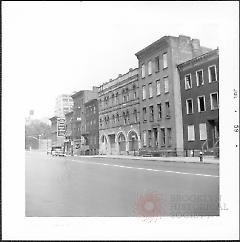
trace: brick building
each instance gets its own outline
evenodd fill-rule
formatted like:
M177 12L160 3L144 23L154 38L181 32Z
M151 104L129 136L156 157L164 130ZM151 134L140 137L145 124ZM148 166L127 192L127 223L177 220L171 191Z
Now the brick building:
M181 92L183 125L183 131L184 149L189 150L191 154L195 150L213 150L218 147L219 135L219 107L218 103L219 95L219 53L218 48L214 50L183 63L178 66L180 77Z
M86 119L86 131L84 134L86 138L86 142L89 147L89 148L86 153L87 154L94 155L98 154L99 146L99 116L98 103L97 99L93 99L85 103Z
M135 153L140 148L139 117L139 93L138 72L138 68L134 69L130 69L128 73L119 76L115 79L103 84L99 88L98 103L99 101L99 154L122 154Z
M72 132L73 138L73 153L76 155L85 154L85 151L89 150L89 148L87 144L86 123L86 116L85 103L92 99L97 99L98 93L98 89L95 87L93 87L93 90L82 90L78 92L77 92L71 96L73 100L74 105L73 106Z
M58 122L60 118L56 116L53 117L49 119L51 122L51 133L50 137L51 141L51 145L52 149L59 147L63 148L64 144L64 139L65 139L64 135L60 134L58 131Z
M163 154L176 155L183 155L183 150L184 146L183 139L183 127L182 114L181 99L179 75L177 65L209 51L209 49L200 46L200 41L196 39L192 39L187 36L180 35L179 37L165 36L143 49L136 54L139 64L139 73L140 127L142 147L142 152Z

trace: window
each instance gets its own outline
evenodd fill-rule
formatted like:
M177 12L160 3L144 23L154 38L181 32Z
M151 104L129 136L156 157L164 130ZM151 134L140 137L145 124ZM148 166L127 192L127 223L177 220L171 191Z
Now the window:
M144 101L146 98L146 87L144 86L142 86L142 93L143 97L142 97Z
M185 74L185 87L186 91L187 89L191 89L192 87L192 85L191 74L187 74L186 76Z
M167 68L168 67L167 58L167 53L164 53L163 56L163 69Z
M204 84L203 74L203 70L200 70L196 71L196 74L197 86L200 86Z
M150 121L153 122L154 120L154 110L153 106L149 106L150 113L149 111L150 117Z
M146 107L144 107L143 110L143 121L144 121L148 120L146 118Z
M112 122L114 125L115 121L115 115L112 115Z
M160 68L159 56L155 57L155 72L159 72Z
M116 121L119 122L119 114L117 113L116 117Z
M150 130L148 130L148 139L149 141L148 146L151 147L152 147L152 131Z
M133 99L136 99L137 97L137 92L135 91L134 90Z
M198 98L198 112L202 112L206 110L205 107L205 96L201 96L199 97Z
M128 124L130 121L129 111L126 112L126 118Z
M200 140L206 140L207 138L207 132L206 123L200 123L199 126L199 130Z
M161 94L160 85L160 80L157 80L156 83L156 90L157 88L156 92L158 96L159 95Z
M141 71L142 78L146 77L145 76L145 66L146 65L142 64Z
M112 106L114 103L114 94L112 94Z
M116 102L117 105L119 101L118 96L118 91L115 96Z
M211 106L211 110L218 109L219 104L218 103L218 93L217 92L215 93L211 93L210 96Z
M152 98L153 96L153 95L152 82L151 84L150 82L149 87L149 98Z
M146 131L143 131L143 146L146 146L147 141L146 143L147 139L147 138L146 134L147 136Z
M194 125L188 125L188 141L194 141L195 140L195 136Z
M165 146L166 137L165 136L165 129L163 128L160 129L161 135L161 146Z
M165 93L169 92L169 88L168 77L164 77L164 87Z
M123 116L124 124L128 123L127 122L127 118L125 112L123 112Z
M171 137L171 128L167 128L167 143L168 141L167 145L170 146L171 146L172 142Z
M134 121L136 124L137 120L137 110L135 108L133 115L134 113Z
M166 118L170 118L170 106L169 102L165 102L166 116Z
M137 97L136 87L134 83L133 88L133 99L136 99Z
M191 99L187 99L186 102L186 110L187 114L192 114L193 112L193 100Z
M162 111L161 104L157 104L158 115L158 119L161 119L162 117Z
M148 75L151 75L152 73L152 62L150 60L148 63Z
M210 84L212 82L216 82L217 80L216 66L215 65L213 66L208 67L209 80Z

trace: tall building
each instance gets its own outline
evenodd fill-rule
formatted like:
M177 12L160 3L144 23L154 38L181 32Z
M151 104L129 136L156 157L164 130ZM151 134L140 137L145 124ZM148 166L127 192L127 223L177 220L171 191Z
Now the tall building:
M219 59L219 53L218 49L214 50L192 59L179 65L178 66L180 77L182 108L183 132L184 148L186 152L186 155L197 155L201 150L218 151L219 133Z
M97 99L98 95L97 88L93 86L93 90L82 90L78 92L77 92L71 96L73 100L74 105L73 106L72 128L73 146L73 153L76 155L85 154L86 151L89 150L86 128L86 112L85 103L93 99Z
M60 95L56 98L55 111L55 116L60 117L64 117L65 114L71 111L72 111L73 107L73 101L71 95L63 94L61 95Z
M139 111L139 92L138 69L135 69L130 69L128 73L121 75L117 78L101 85L99 88L98 103L99 101L99 154L126 154L138 152L140 145Z
M177 65L209 51L209 49L200 46L200 41L196 39L192 39L187 36L180 35L179 37L165 36L138 52L136 54L139 64L139 79L140 101L140 127L142 146L142 152L153 153L158 153L158 155L183 155L184 144L183 139L183 131L182 108L181 104L180 81Z

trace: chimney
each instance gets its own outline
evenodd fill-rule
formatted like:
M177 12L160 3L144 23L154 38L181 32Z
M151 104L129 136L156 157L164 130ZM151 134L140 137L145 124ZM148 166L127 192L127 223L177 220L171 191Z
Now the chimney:
M121 77L122 75L123 74L119 74L118 77Z
M193 57L196 57L202 54L202 51L200 45L200 40L198 39L192 39L192 43Z
M130 72L134 69L130 68L129 71Z

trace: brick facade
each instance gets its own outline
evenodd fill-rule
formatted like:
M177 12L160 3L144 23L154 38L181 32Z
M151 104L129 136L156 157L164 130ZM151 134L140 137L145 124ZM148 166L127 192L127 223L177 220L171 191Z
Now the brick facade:
M219 89L219 56L218 49L216 49L198 57L179 65L178 67L180 75L183 121L183 129L184 149L194 151L192 150L197 150L197 151L208 148L212 148L218 142L219 136L219 111L218 107ZM205 100L205 109L200 110L198 97L202 97L203 96ZM211 82L211 71L217 73ZM192 136L189 132L194 133L194 137L189 137ZM202 147L204 143L207 144Z

